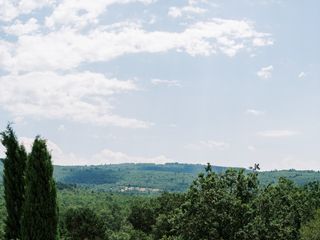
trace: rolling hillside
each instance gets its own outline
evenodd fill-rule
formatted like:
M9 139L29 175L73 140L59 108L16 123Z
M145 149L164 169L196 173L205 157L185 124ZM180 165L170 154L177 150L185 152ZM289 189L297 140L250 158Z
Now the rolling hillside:
M185 191L200 172L204 171L204 165L198 165L172 163L163 165L147 164L122 164L112 165L90 166L55 166L54 175L57 182L69 185L76 185L91 188L98 190L137 193L156 193L162 191ZM303 185L309 182L316 181L320 181L320 172L316 171L283 170L281 171L268 171L259 173L260 182L264 185L277 181L278 178L285 177L300 185ZM214 167L214 171L220 173L228 168L222 167ZM0 162L0 174L2 179L3 164Z

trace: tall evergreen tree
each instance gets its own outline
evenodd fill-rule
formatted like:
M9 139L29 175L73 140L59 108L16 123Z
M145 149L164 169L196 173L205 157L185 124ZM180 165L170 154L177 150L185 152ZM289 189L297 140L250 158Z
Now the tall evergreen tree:
M58 216L56 196L56 187L53 178L53 168L51 160L51 156L47 149L46 141L37 136L32 146L32 150L29 156L26 171L26 187L25 202L23 207L22 226L22 240L57 240L57 232Z
M1 141L3 145L6 149L6 156L3 162L4 164L4 173L3 177L5 205L6 205L7 215L5 222L5 239L9 240L16 239L20 239L21 227L20 222L21 224L22 206L24 201L25 187L24 174L26 166L27 156L25 149L22 145L20 145L14 132L10 125L8 125L6 131L1 133Z

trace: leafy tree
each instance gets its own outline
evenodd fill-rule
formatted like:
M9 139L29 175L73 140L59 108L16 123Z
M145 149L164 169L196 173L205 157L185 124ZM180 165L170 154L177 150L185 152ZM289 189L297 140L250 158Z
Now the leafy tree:
M301 231L300 229L301 236L301 240L320 240L320 210L318 210L315 215L314 218L302 226Z
M253 222L252 235L257 237L253 239L266 240L295 240L299 238L299 231L301 224L301 217L302 213L301 209L303 197L303 192L290 181L286 179L280 178L278 184L270 185L264 189L256 201L256 216Z
M320 182L311 182L303 186L302 192L303 190L304 196L303 194L304 199L300 199L301 204L300 206L303 212L301 217L303 223L307 222L310 218L316 212L320 205Z
M3 145L6 149L6 157L3 161L4 165L4 173L3 177L4 191L5 204L7 211L7 216L5 222L5 230L4 239L12 240L13 239L20 239L21 229L21 224L20 226L22 211L22 206L24 201L25 187L24 175L26 166L27 156L25 149L22 145L20 145L16 136L13 130L10 125L8 125L6 131L1 133L1 141Z
M238 236L250 222L254 215L251 207L252 201L258 193L258 183L256 174L245 174L243 170L237 171L233 170L229 170L222 174L218 175L211 170L210 164L206 169L206 174L202 174L195 180L187 194L185 203L181 207L175 217L174 225L176 229L176 235L180 236L185 240L198 240L221 239L228 240L239 239Z
M151 236L147 235L145 232L138 230L133 230L132 232L131 230L130 239L128 240L152 240Z
M152 231L152 227L155 223L156 222L156 218L154 210L149 201L138 201L131 207L131 211L128 217L128 220L136 230L140 230L146 233L150 233Z
M153 227L153 237L157 240L162 238L165 236L169 236L173 235L172 230L174 227L172 219L174 215L175 210L179 208L184 202L185 198L184 194L176 193L169 193L165 192L155 199L154 204L155 212L157 216L155 225Z
M111 199L108 199L107 205L107 209L105 209L102 211L100 211L99 215L104 219L105 223L107 229L114 231L118 231L120 230L124 220L125 220L123 214L121 210L122 210L118 203L114 202L111 197Z
M23 207L22 226L22 240L56 240L58 237L57 231L58 215L56 197L56 190L55 183L52 176L53 172L53 168L50 155L47 149L46 141L37 136L33 144L31 152L29 156L26 171L26 187L25 202Z
M160 239L162 240L184 240L180 237L174 236L168 236L170 237L164 236L164 237Z
M155 211L158 215L161 214L167 214L173 211L177 208L178 208L184 203L185 199L185 195L181 193L171 193L165 192L160 195L160 196L156 198L156 200L152 203L155 209Z
M156 223L153 227L153 235L155 240L157 240L161 239L165 237L173 236L174 235L173 230L175 228L174 223L172 220L174 217L174 213L169 213L167 214L161 214L157 217L156 222Z
M125 232L121 231L119 232L114 232L109 235L107 239L110 240L130 240L130 233Z
M97 215L94 211L88 208L78 208L76 209L70 209L66 212L65 219L65 225L69 236L74 240L81 240L85 239L96 240L101 240L105 238L105 228L103 219Z

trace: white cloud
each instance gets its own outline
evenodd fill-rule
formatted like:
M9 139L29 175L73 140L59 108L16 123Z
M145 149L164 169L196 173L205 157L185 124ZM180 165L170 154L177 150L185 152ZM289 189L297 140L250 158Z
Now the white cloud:
M99 153L95 154L92 158L91 162L95 164L108 164L129 163L153 163L162 164L170 162L174 162L173 160L162 155L153 157L152 157L130 156L124 153L120 152L115 152L108 149L104 149Z
M53 6L53 4L57 1L53 0L14 0L16 1L10 0L0 0L0 21L11 21L17 17L22 14L26 14L30 13L35 10L40 9L46 6Z
M0 0L0 21L11 21L16 18L23 14L27 14L31 13L36 10L40 9L44 7L49 7L53 8L53 12L51 16L47 18L47 25L50 26L70 24L77 24L76 21L80 25L84 23L96 22L99 15L103 13L108 6L115 4L125 4L135 2L140 2L145 4L149 4L157 0L93 0L89 1L83 0L13 0Z
M105 12L107 8L111 5L118 4L126 4L130 3L139 2L145 4L150 4L156 1L152 0L89 0L63 0L54 10L52 14L46 18L46 26L52 28L62 26L70 26L78 28L82 28L90 24L97 24L99 21L98 17Z
M18 15L18 11L17 9L13 3L13 1L7 0L0 0L0 20L5 21L9 21L16 17Z
M181 87L181 83L179 81L175 80L170 80L156 79L152 79L151 82L154 85L164 85L170 87Z
M213 7L217 7L218 5L214 3L211 3L207 0L189 0L187 5L180 7L178 7L174 6L169 8L168 15L173 18L185 17L183 16L185 16L190 18L191 16L196 14L199 15L208 12L208 8L209 6ZM205 6L201 6L201 4L203 5Z
M28 22L22 23L21 21L17 20L14 24L4 27L3 28L5 32L9 34L18 36L32 33L38 30L39 28L39 26L37 20L34 18L32 18L27 21Z
M176 18L181 17L185 14L202 14L208 11L207 10L207 9L202 8L194 6L188 5L189 6L180 7L182 8L176 7L170 7L169 12L168 10L168 15L171 17Z
M269 66L265 67L264 67L260 69L257 73L258 76L263 79L268 79L272 77L272 73L274 69L272 65Z
M273 44L273 40L269 38L254 38L253 41L253 45L257 47L268 46L266 45L271 45Z
M256 147L252 145L249 145L248 148L248 150L254 152L252 151L256 151Z
M288 130L271 130L267 131L262 131L257 134L262 137L274 138L278 138L289 137L294 136L299 134L299 132Z
M11 60L12 60L11 56L11 52L13 48L14 44L10 43L6 41L2 41L0 38L0 70L3 65L3 67L9 64L10 64Z
M162 155L151 157L135 156L131 156L125 153L121 152L116 152L109 149L104 149L97 153L90 156L86 158L78 156L73 153L67 153L62 150L57 144L50 140L46 140L47 144L47 147L50 152L52 156L52 160L53 164L58 165L99 165L108 164L131 163L151 163L162 164L170 162L174 162L173 160ZM18 139L26 148L29 153L31 150L34 139L26 137L22 137Z
M318 160L310 159L305 159L305 157L297 156L294 154L288 154L281 157L279 157L279 159L277 162L277 169L291 169L308 170L312 169L315 170L320 169L319 161ZM271 166L270 167L271 170L273 166L275 165Z
M58 126L57 130L60 132L64 132L66 128L65 129L65 125L62 124Z
M177 128L178 125L174 123L172 123L168 125L170 128Z
M13 44L4 42L6 46L4 50L0 50L0 56L5 55L0 63L3 68L12 72L33 71L64 70L77 68L80 64L96 62L107 61L126 54L139 53L153 53L166 52L172 50L180 52L185 52L192 56L200 55L207 56L218 53L222 53L232 57L242 50L251 51L255 46L255 39L270 39L270 35L266 33L256 32L251 22L233 20L217 19L213 19L205 22L198 22L189 26L183 32L172 32L158 31L148 32L143 29L141 25L129 23L116 24L103 27L98 27L84 34L68 27L52 32L20 36L17 42ZM265 46L273 43L266 42Z
M247 108L246 113L254 116L260 116L265 115L265 112L260 110L254 109L248 109Z
M151 124L138 120L119 116L113 113L113 107L110 102L109 97L119 93L137 90L136 85L131 81L122 81L115 79L108 79L102 74L87 72L62 75L50 72L35 72L22 75L11 75L0 77L0 105L16 117L27 117L57 119L66 119L72 121L83 123L88 123L107 126L107 125L131 128L147 128Z
M53 164L58 165L84 165L87 163L86 162L83 158L79 157L72 153L64 153L64 152L57 144L50 140L46 140L47 148L51 155ZM19 142L25 146L27 152L31 153L33 142L34 142L34 138L24 137L19 137Z
M186 148L193 150L202 150L206 149L213 150L225 150L229 148L229 144L225 142L210 140L203 140L196 143L194 143L186 145Z
M304 72L301 72L298 76L299 79L303 79L308 75Z

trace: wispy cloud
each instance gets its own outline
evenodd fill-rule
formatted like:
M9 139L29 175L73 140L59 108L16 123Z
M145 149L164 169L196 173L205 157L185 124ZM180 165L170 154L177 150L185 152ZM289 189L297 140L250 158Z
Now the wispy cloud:
M99 16L105 12L109 6L117 4L124 4L135 3L150 4L156 1L154 0L89 0L91 1L83 0L64 0L54 8L52 14L46 17L46 26L53 29L66 26L66 25L74 28L81 29L89 25L89 24L93 25L98 24L99 20Z
M265 112L260 110L254 109L247 109L246 112L247 114L255 116L261 116L265 115Z
M11 25L3 27L4 32L5 32L8 34L18 36L34 33L40 28L40 24L39 26L37 19L33 18L30 18L28 21L24 22L24 23L19 20L18 20Z
M1 1L0 14L0 20L9 22L13 20L19 16L23 14L28 14L34 11L35 10L40 9L47 6L52 6L56 2L53 0L19 0L15 1L7 0L3 0Z
M207 0L189 0L187 4L187 5L181 7L173 6L169 8L168 15L173 18L185 17L189 18L194 15L200 15L208 12L209 8L212 7L216 7L219 5L218 4L211 2Z
M61 124L60 124L57 129L59 132L64 132L66 130L65 125Z
M206 149L213 150L225 150L229 148L229 144L225 142L220 141L208 140L203 140L196 143L187 144L186 147L187 148L193 150L202 150Z
M296 131L286 130L267 130L269 131L264 131L258 132L258 135L262 137L273 138L280 138L296 136L296 135L300 134L300 133Z
M272 44L269 34L255 31L253 24L247 21L230 20L222 19L212 19L209 21L198 22L188 26L183 32L150 31L144 30L141 24L123 23L93 28L84 34L74 29L67 27L45 33L20 36L16 42L9 42L3 41L0 52L0 66L5 69L12 72L38 71L59 70L68 70L75 69L81 64L108 61L126 54L143 53L158 53L173 50L180 52L185 52L193 57L198 55L206 56L221 53L231 57L235 56L240 50L249 51L261 45L256 45L257 38L264 42L264 46ZM108 48L104 45L108 41Z
M113 113L114 108L108 97L121 93L137 90L137 86L131 80L121 81L117 79L107 79L104 75L90 72L85 72L72 74L62 75L51 72L34 72L21 75L9 75L0 77L0 105L16 117L28 117L54 119L64 119L84 123L88 123L106 126L116 126L130 128L146 128L150 126L150 123L134 119L122 117Z
M300 74L298 76L299 79L303 79L308 75L304 72L300 72Z
M248 150L252 152L256 151L256 147L252 145L249 145L247 148Z
M147 128L151 126L149 122L117 115L110 98L118 95L137 90L136 86L133 81L126 81L115 79L110 79L99 73L85 72L86 66L93 63L104 62L129 54L148 53L165 53L170 51L183 52L191 56L208 56L218 54L223 54L232 57L242 50L250 52L255 48L272 44L272 38L270 34L257 31L253 23L246 20L235 20L214 18L203 21L196 21L178 32L164 30L160 31L147 29L143 26L143 21L137 22L122 21L107 25L99 20L109 7L116 4L152 4L156 0L63 0L59 1L49 0L19 0L15 1L3 0L0 10L0 19L7 22L2 26L2 31L17 38L11 42L11 37L0 40L0 68L4 72L0 77L0 107L12 114L13 118L22 119L26 117L64 120L106 126L117 126L131 128ZM154 79L151 84L180 87L181 83L175 80L168 80ZM196 8L199 2L206 4L204 0L198 1L190 0L188 4ZM42 12L46 15L40 18L37 11L45 7L51 10ZM186 11L200 11L195 9L190 8Z
M152 79L151 82L154 85L164 85L170 87L180 87L182 86L180 82L176 80L172 80L156 79Z
M185 14L202 14L208 11L207 10L207 9L202 8L190 5L182 7L181 8L177 7L170 7L169 12L168 10L168 15L171 17L176 18L181 17Z
M262 78L263 79L268 79L272 77L272 75L274 68L271 64L270 66L264 67L260 69L257 73L258 77Z
M46 140L48 149L51 153L52 157L52 160L55 165L99 165L108 164L131 163L151 163L162 164L175 161L163 155L153 156L149 157L141 156L135 156L129 155L125 153L117 151L113 151L109 149L104 149L86 158L84 158L73 153L63 151L60 146L54 142L50 140ZM19 140L26 148L26 149L30 153L34 139L35 138L25 137L20 137ZM0 143L0 157L3 152L2 146Z
M152 157L131 156L126 154L122 152L115 152L108 149L105 149L100 152L94 155L92 158L91 162L93 162L96 164L108 164L129 163L151 163L162 164L170 162L174 162L173 160L163 155Z

